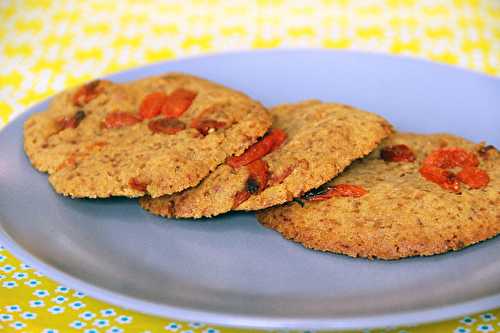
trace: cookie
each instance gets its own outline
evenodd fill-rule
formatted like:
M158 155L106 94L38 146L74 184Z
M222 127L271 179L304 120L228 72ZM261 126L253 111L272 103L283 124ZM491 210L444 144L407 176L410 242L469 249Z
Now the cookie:
M173 195L152 199L148 197L141 198L140 205L151 213L167 217L197 218L214 216L232 210L256 210L283 203L300 196L305 192L326 182L339 173L354 160L367 154L377 147L380 141L391 133L391 127L382 117L344 105L323 103L316 101L308 101L300 103L277 106L270 111L273 117L273 130L241 156L229 159L226 163L221 165L196 187Z
M343 173L321 188L307 193L300 201L258 212L258 220L265 226L277 231L287 238L312 249L343 254L354 257L393 259L414 256L427 256L460 249L495 236L500 232L500 154L494 147L475 144L459 137L445 134L425 135L398 133L385 140L373 153L349 166Z
M24 140L25 150L34 167L49 174L49 181L56 192L73 197L102 198L112 196L138 197L147 194L153 197L174 193L197 184L227 158L235 154L240 154L266 132L271 125L271 118L267 110L244 94L194 76L177 73L172 73L122 84L105 81L95 81L58 95L46 111L34 115L25 122Z

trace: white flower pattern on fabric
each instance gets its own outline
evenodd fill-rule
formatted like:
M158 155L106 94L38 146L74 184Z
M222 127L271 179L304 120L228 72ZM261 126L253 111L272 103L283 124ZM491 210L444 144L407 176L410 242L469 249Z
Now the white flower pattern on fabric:
M115 310L110 308L111 309L104 309L100 311L100 313L103 317L107 317L114 316L116 315L116 311Z
M208 328L204 330L203 329L202 333L219 333L219 330L212 328Z
M79 317L85 319L83 320L88 320L92 319L96 317L96 314L92 312L88 311L86 311L82 313L79 316Z
M16 330L19 330L25 328L27 325L25 323L18 321L11 323L12 324L8 325Z
M16 305L9 305L5 306L6 311L9 312L19 312L21 311L21 307L19 305L15 304Z
M495 318L497 317L490 313L483 313L485 314L481 314L480 317L483 320L481 321L487 322L497 319Z
M44 307L45 305L44 301L40 300L33 300L29 301L30 308L31 307L36 308L40 307Z
M492 325L488 324L484 324L477 327L477 331L482 332L492 332L494 331L494 327Z
M78 292L78 291L74 293L73 296L79 298L84 298L87 296L82 292Z
M103 328L109 326L109 320L103 319L97 319L91 324L99 328Z
M455 333L469 333L471 332L469 328L459 327L458 327L452 332Z
M475 323L476 321L477 320L471 317L467 316L465 317L461 320L459 321L463 324L467 325L471 325Z
M24 272L17 272L13 274L13 278L17 280L19 280L26 279L28 276L28 274Z
M86 307L86 306L83 302L79 301L74 301L76 302L73 302L69 304L70 308L73 308L71 309L76 310Z
M73 321L70 325L70 327L77 329L80 329L86 326L87 324L84 322L77 320L75 321Z
M7 273L11 272L15 270L15 267L11 265L5 265L1 267L0 266L0 270Z
M179 324L175 322L171 322L166 326L164 328L169 331L176 332L183 327Z
M58 293L68 293L68 292L70 289L64 286L59 286L54 290Z
M53 314L59 314L63 313L65 309L64 308L64 307L57 306L53 306L49 308L48 307L48 311Z
M17 282L13 281L5 281L2 283L2 287L5 288L10 289L14 288L18 286Z
M60 295L54 298L52 298L52 301L57 304L61 304L67 301L67 298L63 296Z
M99 331L95 329L86 329L85 328L84 333L99 333Z
M29 286L30 287L35 287L41 284L41 282L40 281L35 279L31 279L31 280L25 282L24 284Z
M123 324L127 324L131 323L133 319L129 316L122 315L115 318L115 322L116 321Z
M21 263L19 267L23 270L29 270L33 268L29 265L24 263Z
M42 298L47 296L51 294L46 290L37 290L32 294L35 296L40 297Z
M37 314L30 312L25 312L21 315L22 317L22 318L26 319L31 320L35 319L37 316Z
M0 321L5 322L13 320L13 316L10 314L0 314Z

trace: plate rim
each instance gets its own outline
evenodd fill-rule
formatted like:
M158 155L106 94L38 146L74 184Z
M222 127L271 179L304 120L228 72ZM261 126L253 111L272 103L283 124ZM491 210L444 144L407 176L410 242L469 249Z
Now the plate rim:
M334 330L357 329L370 329L391 326L404 326L428 323L450 319L465 315L493 309L500 306L500 293L463 302L444 306L425 308L420 310L404 311L372 316L362 316L330 318L300 318L253 316L238 314L229 314L156 303L125 295L93 284L56 268L47 263L25 249L13 239L0 222L0 243L19 260L28 264L48 277L77 291L81 291L98 300L123 308L136 311L143 314L187 321L201 322L231 327L239 327L269 329L287 328L292 329L325 329ZM438 66L467 73L500 83L500 78L470 69L433 61L423 58L362 51L344 50L334 50L315 48L286 48L284 49L266 49L208 53L152 63L104 75L101 78L113 79L120 76L132 75L137 76L143 71L173 64L224 56L243 56L257 53L261 54L292 53L311 53L352 54L364 56L395 59L400 61L420 63L424 65ZM47 103L54 95L30 106L25 110L10 118L8 123L0 129L0 137L4 135L6 129L16 122L32 113L43 104Z
M139 312L146 315L150 315L177 320L200 322L234 328L285 329L343 330L372 329L387 327L411 326L431 323L490 310L500 305L500 293L466 302L451 305L436 307L413 311L406 311L374 316L363 316L345 317L333 319L329 318L299 318L248 316L196 310L146 301L118 293L82 280L49 265L17 244L0 223L0 243L19 260L29 265L49 278L75 290L80 291L96 299L125 309Z
M472 69L442 62L435 61L425 58L409 54L393 54L370 50L331 49L315 47L284 47L275 49L269 48L256 49L236 50L217 51L198 54L181 56L177 58L157 61L118 71L111 72L98 77L104 79L112 79L116 76L128 75L138 71L165 65L190 61L195 61L200 59L224 56L238 56L257 53L267 54L276 53L321 53L344 54L350 54L360 56L366 56L384 58L391 58L395 60L420 63L424 65L428 65L435 66L476 76L484 79L496 81L500 84L500 75L496 76ZM54 96L63 91L77 86L79 84L66 87L43 99L26 107L26 109L9 118L8 123L4 124L0 129L0 134L12 123L23 115L32 113L34 109L45 103L49 102Z

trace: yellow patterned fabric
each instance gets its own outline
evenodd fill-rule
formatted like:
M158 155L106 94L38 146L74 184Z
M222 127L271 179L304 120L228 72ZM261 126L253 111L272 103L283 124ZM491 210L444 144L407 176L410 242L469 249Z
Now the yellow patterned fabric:
M29 106L65 88L108 73L152 62L203 53L258 48L301 47L353 49L414 56L447 63L495 75L500 75L500 2L496 0L363 0L286 1L278 0L240 1L207 0L177 1L105 1L7 0L0 3L0 127ZM107 304L58 284L17 259L5 249L0 246L0 332L111 332L245 332L236 329L148 316ZM491 332L500 330L500 308L489 312L422 326L383 330L387 332L421 333L426 332Z

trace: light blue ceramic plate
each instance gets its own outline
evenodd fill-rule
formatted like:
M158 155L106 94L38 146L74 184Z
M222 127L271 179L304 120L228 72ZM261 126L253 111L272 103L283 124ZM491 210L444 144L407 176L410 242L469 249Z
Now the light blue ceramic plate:
M107 200L73 200L56 195L49 186L45 175L32 169L22 149L22 124L29 114L46 109L48 100L35 106L9 124L0 134L0 241L14 254L62 283L105 301L139 311L174 318L236 326L279 328L345 329L419 323L443 319L500 306L500 239L495 239L459 252L427 258L418 258L392 262L370 261L310 251L259 225L252 214L230 214L204 222L166 220L146 214L133 200L118 198ZM267 105L313 98L349 104L381 114L402 130L427 133L438 131L451 132L476 141L485 140L498 146L500 142L500 80L480 74L423 61L370 54L342 52L297 50L236 53L203 57L156 64L113 75L112 80L125 81L169 71L183 71L203 76L243 91Z

